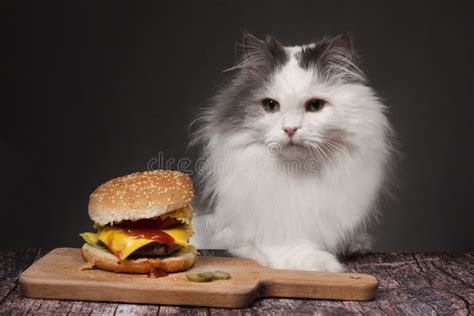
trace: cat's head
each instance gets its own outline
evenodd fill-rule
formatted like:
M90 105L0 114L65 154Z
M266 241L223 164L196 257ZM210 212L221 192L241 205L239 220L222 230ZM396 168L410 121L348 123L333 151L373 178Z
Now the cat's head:
M302 46L285 47L271 37L261 40L247 33L243 41L244 52L242 62L232 69L237 71L235 76L216 97L214 106L208 114L208 132L227 135L241 145L252 144L260 144L264 146L278 146L278 153L284 157L305 157L312 155L323 159L339 153L345 153L362 138L377 128L371 125L379 118L385 118L381 114L383 107L377 100L368 86L364 75L356 61L352 40L349 35L343 35Z

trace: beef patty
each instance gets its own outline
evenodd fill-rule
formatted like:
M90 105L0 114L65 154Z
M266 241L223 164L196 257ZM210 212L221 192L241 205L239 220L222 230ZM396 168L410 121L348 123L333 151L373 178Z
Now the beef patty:
M132 256L137 257L156 257L165 256L173 253L177 251L182 248L182 246L174 244L173 245L169 245L157 243L150 243L138 249L134 252L133 251Z

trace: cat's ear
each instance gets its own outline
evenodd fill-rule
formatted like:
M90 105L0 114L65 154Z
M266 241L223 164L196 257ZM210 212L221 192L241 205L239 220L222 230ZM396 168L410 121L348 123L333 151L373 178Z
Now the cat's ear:
M259 39L252 34L246 33L243 37L242 45L244 49L244 53L243 60L239 68L246 70L253 75L263 76L269 73L277 66L284 63L287 59L286 53L282 45L277 40L270 36L267 36L264 41Z
M364 74L358 66L357 56L354 47L352 37L348 34L342 34L332 38L327 38L311 46L305 47L302 50L300 65L306 69L315 66L319 72L327 78L334 78L338 80L363 82L366 80Z
M323 58L328 58L341 57L351 61L355 60L354 59L354 55L353 40L351 36L346 33L342 33L344 34L339 35L328 41L328 44L326 49L321 57Z
M244 49L244 58L250 58L254 55L259 53L264 50L264 42L259 39L253 35L249 33L244 33L242 43L242 45Z

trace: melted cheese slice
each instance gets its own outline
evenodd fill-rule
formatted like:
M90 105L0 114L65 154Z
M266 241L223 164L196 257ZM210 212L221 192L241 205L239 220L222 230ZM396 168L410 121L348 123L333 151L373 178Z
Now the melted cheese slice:
M108 249L116 255L119 259L123 261L131 254L138 249L148 244L155 242L155 240L144 238L131 238L122 228L111 226L106 226L100 230L97 234L91 233L86 233L82 234L84 239L89 243L96 241L96 244L99 240L106 245ZM174 243L181 246L186 247L188 246L188 241L191 236L188 228L185 227L181 228L176 228L161 230L169 235L174 239Z

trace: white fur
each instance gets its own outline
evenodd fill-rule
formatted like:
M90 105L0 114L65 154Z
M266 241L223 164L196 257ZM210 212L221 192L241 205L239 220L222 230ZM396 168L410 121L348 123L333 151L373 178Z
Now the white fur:
M207 157L211 167L204 193L211 196L215 203L215 213L208 215L195 217L196 234L191 242L200 248L224 248L239 256L255 259L263 265L278 268L326 271L342 271L343 267L334 256L347 250L364 250L369 244L364 226L374 215L374 207L385 173L386 165L390 150L387 139L390 126L384 114L384 107L370 88L362 84L328 83L319 78L316 71L301 69L294 55L301 47L287 48L292 55L287 64L274 74L272 81L265 89L259 92L262 98L267 97L277 100L280 104L280 111L273 113L263 113L245 129L231 135L212 135L206 147ZM324 131L332 129L344 130L349 147L333 148L335 154L326 156L320 151L310 152L301 146L288 146L289 139L282 127L300 127L294 137L294 143L305 146L324 141ZM282 159L296 159L302 163L311 157L324 161L316 173L290 172L281 167ZM326 106L319 112L306 112L304 105L307 100L315 97L327 100ZM267 149L273 144L281 146L281 151L277 156ZM260 131L264 144L253 141L255 131ZM330 144L321 149L328 153Z

